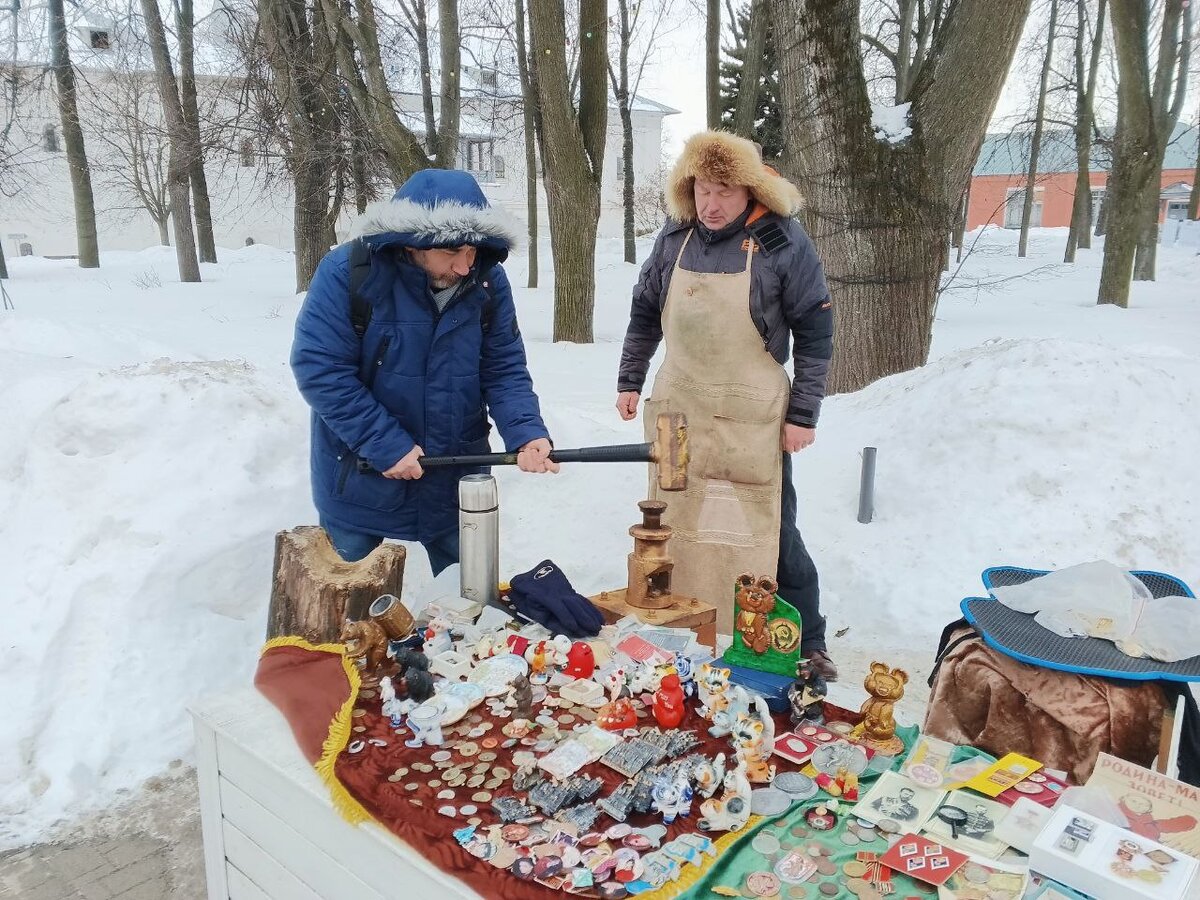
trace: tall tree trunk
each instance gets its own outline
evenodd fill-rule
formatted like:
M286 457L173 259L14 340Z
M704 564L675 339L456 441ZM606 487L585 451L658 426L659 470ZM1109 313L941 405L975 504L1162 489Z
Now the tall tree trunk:
M525 27L526 19L524 0L515 0L515 12L518 70L522 94L522 106L524 129L526 208L528 226L528 264L527 287L538 288L538 219L536 125L535 113L537 102L536 89L532 82Z
M1058 0L1051 0L1046 49L1041 75L1030 152L1022 214L1018 251L1018 256L1023 258L1027 255L1029 231L1034 201L1041 140L1043 131L1046 99L1049 78L1053 56L1053 48L1057 20Z
M1160 40L1158 64L1152 96L1153 116L1160 149L1144 202L1142 225L1138 238L1133 280L1155 280L1156 260L1159 231L1159 219L1163 156L1182 111L1182 102L1186 94L1192 37L1191 7L1185 0L1168 1L1163 8L1163 26Z
M157 0L141 0L147 36L155 66L158 91L167 125L169 148L167 181L171 200L172 218L179 275L182 282L197 282L201 280L195 245L190 198L190 171L189 134L180 103L178 87L173 70Z
M770 13L766 6L766 0L752 0L745 53L741 76L741 89L736 100L733 119L733 131L738 135L751 140L756 140L755 131L756 121L759 110L759 92Z
M355 201L356 212L360 215L364 213L368 204L370 197L366 166L366 160L367 152L362 140L355 134L351 134L349 146L351 175Z
M9 277L3 247L2 241L0 241L0 279L6 279Z
M1200 143L1198 143L1197 158L1193 178L1192 187L1189 199L1188 213L1187 214L1189 219L1194 220L1200 219Z
M544 143L542 157L545 166L555 278L554 340L589 343L593 340L595 235L600 213L600 193L607 122L607 0L580 0L578 37L580 81L578 111L571 107L571 96L562 86L570 83L566 60L565 12L563 0L532 0L530 7L532 46L539 49L536 82Z
M834 303L836 353L830 379L833 391L856 390L877 379L922 365L927 359L940 277L949 241L981 142L1021 35L1030 0L995 3L990 0L957 0L908 92L913 136L896 145L876 139L871 123L872 111L861 59L858 0L779 0L772 4L774 33L779 51L783 131L787 171L796 172L810 208L807 223L824 263Z
M1111 0L1112 28L1118 73L1118 104L1110 187L1106 194L1107 230L1097 303L1128 307L1130 284L1138 237L1144 221L1145 197L1157 166L1161 164L1162 152L1154 120L1148 55L1150 23L1150 9L1142 0ZM1179 4L1180 0L1167 0L1166 11Z
M210 199L204 165L204 149L201 131L194 61L194 20L192 0L179 0L177 11L177 26L180 62L180 96L183 115L188 131L189 174L200 262L216 263L217 257Z
M168 224L169 216L162 218L153 218L158 229L160 244L162 246L171 246Z
M1074 132L1077 163L1075 193L1073 199L1071 222L1064 258L1065 262L1074 263L1077 249L1091 249L1092 199L1090 176L1090 160L1092 144L1092 124L1094 113L1094 101L1100 54L1102 48L1107 0L1099 0L1095 30L1093 34L1090 57L1085 69L1084 48L1086 37L1086 0L1077 0L1077 29L1075 53L1076 73L1076 117Z
M898 41L896 54L894 104L899 105L903 103L911 86L912 70L912 40L913 36L912 27L918 0L899 0L899 16Z
M415 17L414 28L416 35L421 72L422 102L425 124L427 151L432 156L436 154L437 146L437 120L433 98L431 60L429 49L429 33L427 17L427 0L414 0L413 4Z
M631 264L636 263L636 253L634 211L633 133L629 76L629 54L631 35L629 0L618 0L618 24L619 40L618 69L616 74L609 70L615 93L622 130L622 187L623 211L624 261Z
M962 250L969 217L969 211L971 191L971 185L969 181L963 197L958 218L952 239L952 246L958 250L958 259L961 260Z
M705 74L706 106L706 122L708 130L720 128L721 109L719 75L720 57L720 0L707 0L706 5Z
M448 169L457 168L460 125L460 95L461 83L460 74L461 56L458 11L458 0L438 0L439 16L439 40L441 71L439 105L438 147L436 157L438 167Z
M96 216L90 174L83 134L79 122L74 73L69 55L65 23L63 0L48 0L52 61L65 149L71 178L77 240L77 251L80 268L99 268L99 255Z

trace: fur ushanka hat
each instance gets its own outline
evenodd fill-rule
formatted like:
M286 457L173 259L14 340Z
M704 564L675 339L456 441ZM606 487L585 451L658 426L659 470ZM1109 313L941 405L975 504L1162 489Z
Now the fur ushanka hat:
M705 131L692 136L687 142L671 173L665 198L671 218L684 223L697 219L693 184L697 178L720 183L747 187L755 200L776 214L787 217L794 215L802 207L802 198L797 188L763 163L757 146L749 140L725 132Z

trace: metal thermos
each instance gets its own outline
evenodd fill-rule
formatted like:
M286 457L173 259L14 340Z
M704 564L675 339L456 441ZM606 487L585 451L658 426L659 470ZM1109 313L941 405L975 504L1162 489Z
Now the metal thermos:
M495 478L489 474L470 474L459 479L459 512L461 596L482 606L498 602L499 564L499 533L498 490Z

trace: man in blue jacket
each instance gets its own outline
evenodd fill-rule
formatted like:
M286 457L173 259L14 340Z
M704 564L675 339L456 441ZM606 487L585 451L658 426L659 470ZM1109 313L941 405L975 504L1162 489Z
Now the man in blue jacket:
M356 331L351 299L351 243L336 247L320 262L297 320L290 362L300 390L313 411L311 429L311 484L320 522L338 553L349 562L365 557L386 538L421 542L435 574L458 560L457 480L478 468L421 469L420 456L488 453L489 413L509 451L519 451L518 466L526 472L558 471L527 365L510 286L502 266L517 238L515 222L491 205L469 172L437 169L415 173L389 201L371 204L353 229L369 252L358 292L371 312L361 337Z

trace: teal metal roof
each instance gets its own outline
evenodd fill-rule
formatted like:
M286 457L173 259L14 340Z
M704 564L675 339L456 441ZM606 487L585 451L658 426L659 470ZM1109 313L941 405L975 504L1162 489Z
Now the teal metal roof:
M993 175L1024 175L1028 166L1031 132L1026 131L1001 134L987 134L973 172L974 176ZM1075 172L1076 166L1073 131L1065 129L1048 129L1043 134L1038 167L1039 173ZM1198 139L1200 132L1196 125L1178 124L1164 155L1163 169L1193 169L1196 164ZM1111 161L1108 148L1092 145L1090 166L1093 171L1108 171ZM1113 130L1110 125L1099 129L1102 135L1111 136Z

